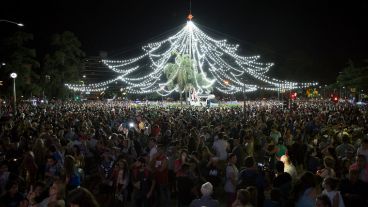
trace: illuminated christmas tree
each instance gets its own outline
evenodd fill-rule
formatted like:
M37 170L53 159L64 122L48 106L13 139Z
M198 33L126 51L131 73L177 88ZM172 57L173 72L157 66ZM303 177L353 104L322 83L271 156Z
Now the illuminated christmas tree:
M122 81L126 87L128 93L142 94L155 93L165 96L175 92L184 92L186 89L177 84L177 79L182 78L183 74L191 74L186 78L191 78L190 85L197 93L210 93L212 89L228 94L233 94L239 92L250 92L258 90L284 91L309 87L318 83L300 83L275 79L266 75L273 64L260 62L260 56L255 56L245 57L237 53L239 45L227 43L227 40L218 40L211 37L201 30L192 20L192 16L190 14L186 25L179 31L175 34L161 41L148 44L142 47L144 53L140 56L131 59L121 60L102 60L108 67L117 74L115 78L102 82L83 85L77 84L65 84L69 89L77 91L91 92L96 91L103 91L107 89L109 85L117 81ZM182 61L183 57L187 58L186 63L190 65L183 68ZM176 65L169 76L165 71Z

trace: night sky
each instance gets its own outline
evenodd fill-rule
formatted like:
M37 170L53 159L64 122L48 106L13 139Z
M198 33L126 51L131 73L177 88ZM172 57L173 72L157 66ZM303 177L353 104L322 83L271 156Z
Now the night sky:
M345 1L339 4L335 1L311 0L307 1L287 0L278 1L274 0L192 0L193 21L211 36L221 39L227 39L232 43L240 44L240 54L245 55L260 54L265 62L275 62L270 75L291 80L309 81L318 81L322 83L330 83L334 81L337 75L345 66L349 59L358 62L368 58L368 1L364 0L356 1ZM106 51L109 58L127 58L140 55L139 49L143 44L164 38L178 31L185 23L189 8L189 0L122 0L118 1L47 1L35 4L34 1L13 1L3 2L0 11L0 19L5 19L22 22L26 25L22 30L35 34L34 45L42 61L42 55L48 51L49 40L52 34L62 32L66 30L73 31L82 43L82 48L88 56L97 56L100 51ZM0 22L0 31L21 29Z

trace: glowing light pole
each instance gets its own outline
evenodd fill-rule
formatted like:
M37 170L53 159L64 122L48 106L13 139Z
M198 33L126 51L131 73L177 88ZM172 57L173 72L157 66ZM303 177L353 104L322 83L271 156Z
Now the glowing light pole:
M17 77L17 73L14 72L10 74L10 76L13 80L13 98L14 102L13 103L14 111L14 115L18 114L17 113L16 106L16 87L15 80Z

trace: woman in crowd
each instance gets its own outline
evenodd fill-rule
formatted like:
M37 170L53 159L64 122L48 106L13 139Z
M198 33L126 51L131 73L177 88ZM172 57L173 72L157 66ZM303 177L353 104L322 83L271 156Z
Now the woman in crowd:
M236 166L236 164L237 158L235 154L229 154L228 157L228 163L226 168L226 172L225 191L227 194L227 206L230 207L231 207L236 198L236 188L238 177L239 172Z
M92 194L88 189L81 187L73 190L68 194L67 199L68 207L98 207L100 206L93 195Z
M47 207L50 203L57 202L65 203L65 183L60 180L58 180L54 182L53 183L49 189L49 196L39 203L35 203L34 198L32 197L30 198L30 202L32 206L41 207Z
M129 181L129 168L127 163L124 158L119 158L115 164L112 174L115 198L117 200L124 205L124 203L126 203L127 196L128 194L127 189Z
M236 195L236 199L231 206L232 207L253 207L250 201L250 194L248 190L244 189L241 189L237 191Z
M79 172L78 169L75 164L75 160L73 156L69 155L68 154L65 158L64 165L64 174L67 191L73 190L75 188L79 187L81 183L81 177Z

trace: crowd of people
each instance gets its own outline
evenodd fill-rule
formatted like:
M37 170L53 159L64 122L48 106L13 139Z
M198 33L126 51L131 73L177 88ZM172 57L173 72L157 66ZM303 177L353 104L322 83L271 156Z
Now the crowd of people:
M27 103L19 104L16 113L6 104L0 105L1 126L0 137L0 206L15 207L22 206L70 206L75 207L122 206L152 207L159 206L200 207L204 206L255 207L269 207L288 206L307 207L322 206L331 207L368 206L368 107L342 102L337 103L321 100L295 103L288 107L273 101L248 101L246 108L221 106L213 108L148 105L133 106L126 102L52 102L35 106Z

